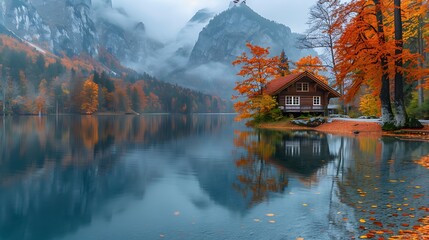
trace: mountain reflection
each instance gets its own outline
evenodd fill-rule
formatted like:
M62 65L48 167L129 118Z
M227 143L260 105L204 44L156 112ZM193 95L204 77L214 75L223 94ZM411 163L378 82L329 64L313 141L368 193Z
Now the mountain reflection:
M80 116L48 117L14 117L0 118L0 141L1 145L0 154L0 239L56 239L91 223L94 214L100 211L111 201L119 196L140 199L144 196L147 186L157 178L159 174L156 170L145 171L122 164L123 155L133 148L143 149L192 135L207 134L218 131L226 120L226 116L199 116L171 115L155 116ZM110 218L115 210L103 210L106 219Z
M305 184L315 180L314 174L327 163L335 158L330 152L326 135L311 131L285 132L260 130L255 132L245 131L235 131L234 145L243 150L236 161L236 165L240 172L237 178L239 182L234 184L234 188L242 194L246 198L250 197L250 206L265 201L273 193L283 193L288 185L289 176L299 177Z

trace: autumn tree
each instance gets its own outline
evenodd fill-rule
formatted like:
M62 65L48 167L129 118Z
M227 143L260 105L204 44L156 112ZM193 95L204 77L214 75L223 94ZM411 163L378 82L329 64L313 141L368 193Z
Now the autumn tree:
M295 64L296 68L292 70L292 73L299 73L307 71L311 73L321 79L323 79L327 82L326 77L323 76L319 73L327 70L325 66L323 64L319 57L309 55L298 60Z
M391 23L389 17L393 11L393 5L383 1L378 0L370 1L361 0L350 2L344 5L338 13L340 16L334 26L343 28L343 33L336 44L336 52L338 60L337 70L340 81L346 84L348 80L351 81L347 85L347 99L352 99L362 86L367 85L379 95L381 102L382 122L384 127L388 126L393 127L395 122L391 104L391 81L394 77L396 72L395 61L402 57L402 61L407 63L407 68L401 68L402 73L411 76L416 67L416 62L417 56L413 55L408 51L404 51L401 53L396 53L397 45L394 36L393 22ZM395 91L404 91L399 85Z
M91 114L97 111L98 109L98 86L97 84L93 82L92 77L90 77L84 82L81 94L82 101L81 110L84 113Z
M47 81L44 79L43 78L39 85L39 94L36 99L36 107L37 111L39 114L43 113L47 113L48 90Z
M147 105L147 98L143 90L144 82L145 81L138 81L130 86L131 103L132 107L133 110L139 112L143 112L145 109Z
M270 111L275 109L277 103L275 99L263 92L268 82L278 74L277 70L278 68L279 60L277 56L273 57L269 57L269 48L265 48L252 44L248 42L246 45L249 49L251 56L250 56L245 52L240 56L232 63L234 66L242 64L241 69L237 75L246 78L241 81L237 81L234 90L239 93L232 98L237 100L233 106L238 113L236 120L246 119L268 114ZM263 104L264 108L260 108ZM264 106L269 106L268 108Z
M286 55L284 50L283 49L279 57L278 70L277 69L279 76L283 76L282 77L290 74L291 73L289 64L289 60L287 56Z
M424 49L428 46L429 38L429 1L425 0L403 0L403 7L401 7L403 19L403 25L404 35L403 36L404 44L412 45L412 48L422 57L418 59L421 70L422 69L427 69L429 66L429 49ZM416 77L418 82L417 86L418 96L418 106L422 106L424 101L424 94L425 78L427 77L427 73L423 73Z
M360 98L359 106L359 110L363 115L368 116L380 116L380 99L376 96L375 96L371 93L367 93Z
M394 0L394 19L395 41L396 46L395 51L395 71L394 84L395 88L394 101L394 106L396 111L395 118L395 127L401 128L405 126L407 122L407 115L405 107L404 96L404 87L403 64L403 50L404 46L403 37L402 18L401 13L401 0Z

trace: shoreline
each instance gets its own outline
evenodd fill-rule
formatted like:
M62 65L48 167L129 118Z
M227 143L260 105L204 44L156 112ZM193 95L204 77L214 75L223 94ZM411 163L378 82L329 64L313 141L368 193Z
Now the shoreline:
M283 131L287 131L291 130L295 131L304 130L309 130L318 131L324 133L340 135L347 136L371 136L378 137L387 136L408 139L424 141L429 141L429 124L424 123L424 129L407 129L407 128L395 131L390 132L382 130L381 126L378 122L374 121L362 121L351 119L344 120L342 119L334 119L330 122L326 123L316 127L308 127L295 125L287 121L268 123L264 123L257 126L257 128Z

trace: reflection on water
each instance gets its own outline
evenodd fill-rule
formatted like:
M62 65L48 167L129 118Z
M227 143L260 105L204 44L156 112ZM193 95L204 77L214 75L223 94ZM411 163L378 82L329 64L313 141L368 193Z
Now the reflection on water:
M0 239L266 239L348 239L366 234L371 230L387 230L395 232L418 224L417 220L426 214L422 207L428 205L428 169L413 162L429 155L429 144L425 142L403 141L391 138L375 138L364 136L349 138L308 131L284 132L253 130L233 122L234 115L150 115L146 116L108 116L16 117L0 118Z

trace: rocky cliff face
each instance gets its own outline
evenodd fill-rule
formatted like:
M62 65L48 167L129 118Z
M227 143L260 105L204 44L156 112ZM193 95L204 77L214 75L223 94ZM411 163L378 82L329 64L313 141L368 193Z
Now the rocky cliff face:
M155 41L151 40L146 36L145 31L144 24L132 21L122 10L114 9L111 0L99 0L94 2L88 0L0 0L0 23L24 40L34 43L57 54L61 54L65 53L69 56L74 56L83 53L96 57L100 47L105 48L123 62L142 61L141 56L146 56L154 49L161 45ZM120 23L114 21L119 15Z
M69 0L65 1L47 0L3 0L1 6L1 23L7 28L15 33L22 38L28 41L33 42L56 53L65 53L69 55L73 55L85 52L94 56L97 52L97 35L91 12L91 0Z
M266 19L256 13L245 4L234 6L218 15L201 31L198 40L193 49L189 61L190 65L194 66L213 62L230 63L243 52L247 50L245 44L248 41L254 44L264 47L270 47L271 54L279 55L283 48L290 60L297 60L304 56L315 53L308 51L297 49L296 45L299 34L292 33L288 27Z
M188 87L192 87L198 89L203 89L211 93L217 94L228 99L232 95L234 83L237 79L236 74L239 68L234 68L231 63L238 56L244 52L248 52L246 41L264 47L270 47L271 55L279 55L283 49L290 60L295 61L302 57L309 55L316 55L315 51L304 50L296 48L297 42L300 35L292 32L288 27L266 19L255 12L244 3L232 4L229 9L213 17L207 25L200 32L197 40L188 56L186 65L171 72L166 79L170 79Z

